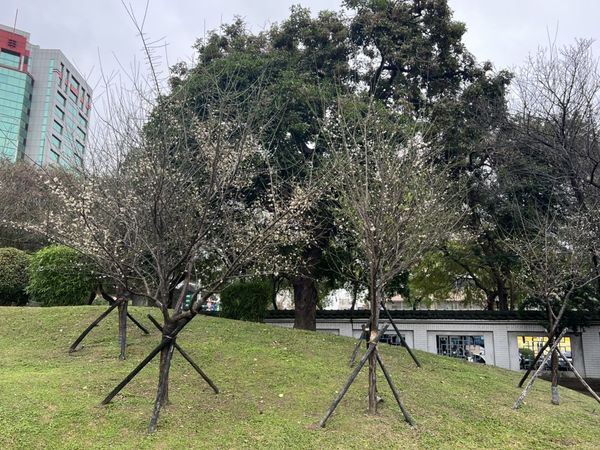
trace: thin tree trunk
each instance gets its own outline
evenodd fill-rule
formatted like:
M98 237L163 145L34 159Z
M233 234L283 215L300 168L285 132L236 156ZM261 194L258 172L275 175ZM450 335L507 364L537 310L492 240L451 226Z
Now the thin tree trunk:
M377 291L376 284L376 274L372 269L370 276L371 313L369 334L369 342L372 342L377 336L379 329L379 319L380 301L381 297ZM369 413L374 415L377 411L377 360L375 352L369 356L369 384L368 395Z
M533 384L542 370L545 364L549 357L549 355L544 356L540 365L533 375L513 406L513 409L518 409L523 403L527 395ZM566 334L567 328L564 328L563 330L553 343L551 348L550 353L554 352L560 341L564 336Z
M206 381L216 394L219 394L219 389L214 383L202 370L185 351L175 340L174 345L175 349L184 357L202 378ZM155 325L158 330L162 332L163 328L156 320L152 315L148 314L147 316L151 322Z
M118 301L119 332L120 353L119 357L122 361L126 359L127 332L128 306L128 299L125 297L121 297Z
M148 429L148 432L152 433L156 431L158 420L162 406L168 404L169 400L168 396L169 382L169 374L174 348L174 340L161 350L159 372L159 380L154 408Z
M551 399L551 403L555 405L560 405L560 397L558 385L558 353L555 349L552 353L551 360L552 377L551 378L551 390L552 394Z
M279 278L277 277L272 277L272 287L271 300L274 310L278 310L277 301L277 296L279 289Z
M340 391L325 415L321 420L319 424L320 427L324 427L327 421L331 416L356 378L368 359L376 349L376 346L380 339L387 329L389 325L384 325L383 329L375 337L368 346L367 350Z

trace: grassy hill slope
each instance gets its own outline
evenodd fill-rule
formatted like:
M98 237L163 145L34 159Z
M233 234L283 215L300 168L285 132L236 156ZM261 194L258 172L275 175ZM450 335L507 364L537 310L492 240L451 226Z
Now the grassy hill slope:
M158 332L145 337L136 328L129 327L128 360L118 361L116 313L88 335L82 351L70 356L66 349L78 334L104 308L96 307L56 308L0 308L0 448L312 448L369 448L375 441L378 448L600 448L600 407L592 398L561 388L562 406L551 406L549 383L537 381L525 405L518 412L510 409L519 392L517 373L419 352L424 368L417 369L403 349L382 346L382 355L418 425L412 429L405 423L382 376L379 391L384 400L377 417L366 415L366 370L359 377L325 429L313 429L349 374L347 362L355 341L348 338L198 316L178 340L223 391L216 396L177 352L171 374L171 404L162 411L158 432L149 436L146 431L157 383L157 362L146 368L109 406L98 405L108 392L158 341ZM148 308L132 308L133 313L147 323Z

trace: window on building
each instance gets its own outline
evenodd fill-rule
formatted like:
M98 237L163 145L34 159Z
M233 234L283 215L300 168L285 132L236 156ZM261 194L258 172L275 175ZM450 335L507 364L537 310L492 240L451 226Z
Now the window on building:
M519 350L520 368L523 370L529 369L532 365L536 355L545 344L548 338L544 336L529 336L523 335L517 337L517 341ZM558 347L568 360L572 363L571 340L569 336L562 337L562 339L558 346ZM559 370L570 370L567 363L561 358L559 358ZM550 370L551 368L549 360L544 367L543 370ZM541 357L534 368L537 369L541 363ZM549 350L548 347L543 354L547 354Z
M55 106L55 114L60 120L64 120L64 118L65 114L63 110L57 106Z
M54 131L60 135L64 134L63 133L63 126L60 124L55 120L53 123L53 127Z
M484 337L480 335L437 335L436 339L437 343L437 353L440 355L463 359L473 362L485 363L485 346Z
M51 150L49 156L51 161L58 163L60 159L60 158L59 154Z
M75 145L77 151L80 155L84 154L85 148L83 144L76 140Z
M66 98L59 92L57 92L57 102L63 106L67 105L66 104Z
M77 101L78 97L76 93L71 89L69 89L68 94L69 98L76 104L77 104Z
M402 345L400 337L395 333L386 333L380 338L380 342L384 343L388 343L390 345L398 346ZM405 335L401 333L402 339L405 339Z
M78 116L78 121L80 126L82 126L85 130L87 127L88 123L86 118L84 118L80 113Z
M4 50L0 50L0 65L2 65L14 68L19 69L20 65L20 56L11 52Z
M81 141L85 141L86 137L86 136L85 132L78 127L75 132L76 137Z
M62 144L61 140L54 135L52 135L51 140L52 146L57 149L60 149Z

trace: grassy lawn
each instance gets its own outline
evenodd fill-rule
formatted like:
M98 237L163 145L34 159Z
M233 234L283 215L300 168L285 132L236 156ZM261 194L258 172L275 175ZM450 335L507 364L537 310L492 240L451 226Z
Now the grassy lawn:
M424 368L417 369L404 350L383 345L381 353L418 425L411 429L404 421L382 376L379 391L384 400L376 417L366 415L366 369L361 375L324 429L313 429L350 373L347 362L355 341L348 338L198 316L177 339L223 391L216 396L177 352L171 372L171 404L162 411L157 434L146 434L157 382L157 362L148 367L107 406L98 405L105 395L134 367L159 340L157 331L146 337L133 327L129 328L128 360L118 361L116 312L85 338L83 350L70 356L67 347L90 321L102 311L102 307L0 308L0 448L205 448L209 449L278 448L449 448L600 448L600 406L592 398L561 388L562 406L551 406L548 382L537 381L526 403L517 413L510 408L521 390L515 387L520 374L419 352ZM132 312L150 328L146 308L132 308Z

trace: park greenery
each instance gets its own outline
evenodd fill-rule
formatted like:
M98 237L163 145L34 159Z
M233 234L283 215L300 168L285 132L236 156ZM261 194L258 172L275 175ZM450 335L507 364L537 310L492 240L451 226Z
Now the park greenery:
M198 354L223 391L216 396L179 354L173 360L172 383L180 385L170 393L171 403L165 410L156 434L146 434L149 399L156 387L157 363L138 377L112 406L98 407L98 400L144 356L153 337L132 332L127 361L114 358L119 346L114 338L118 318L111 316L90 337L86 351L70 355L64 350L83 327L105 308L94 306L44 308L3 308L0 317L0 444L1 448L104 448L151 449L162 448L220 448L365 449L376 439L380 448L451 449L460 448L595 449L600 440L599 413L595 400L568 389L563 391L563 404L558 408L548 402L548 381L536 382L524 408L512 411L519 373L421 352L417 353L424 366L416 372L408 354L401 348L385 345L381 350L391 373L410 382L402 383L403 398L419 424L409 428L400 418L389 389L382 386L378 394L384 399L377 416L365 415L366 374L361 375L325 430L314 427L348 371L347 360L354 343L350 338L203 316L196 318L182 334L180 342L191 354ZM140 317L156 309L133 307L131 312Z
M371 310L370 341L378 334L380 306L392 295L399 294L415 306L454 296L491 310L541 309L547 312L550 341L564 328L565 310L597 311L600 299L600 201L598 123L600 108L600 74L588 40L579 40L562 49L549 44L513 73L495 68L492 62L478 62L463 44L465 25L454 20L446 0L344 0L342 10L313 13L303 7L293 7L287 20L255 33L239 18L196 41L197 64L175 64L165 81L156 68L156 52L140 21L128 10L142 42L149 68L147 77L132 76L133 90L107 81L105 97L111 115L104 117L83 169L76 171L58 168L32 169L0 162L0 242L32 251L52 242L64 247L46 247L30 258L11 249L0 256L9 262L1 274L0 300L13 295L12 303L23 304L23 292L45 305L83 303L100 284L116 294L120 310L121 355L124 359L127 296L141 296L157 307L162 320L160 341L125 381L126 385L153 357L159 356L159 380L149 431L156 431L161 407L169 402L169 392L196 392L189 383L170 375L176 340L213 296L222 292L226 316L259 321L274 294L266 282L240 280L285 280L294 296L295 328L314 330L321 292L346 287L355 300L364 291ZM377 412L375 352L369 361L369 411ZM107 404L124 387L123 383L104 400ZM552 357L553 373L558 373L558 355Z

